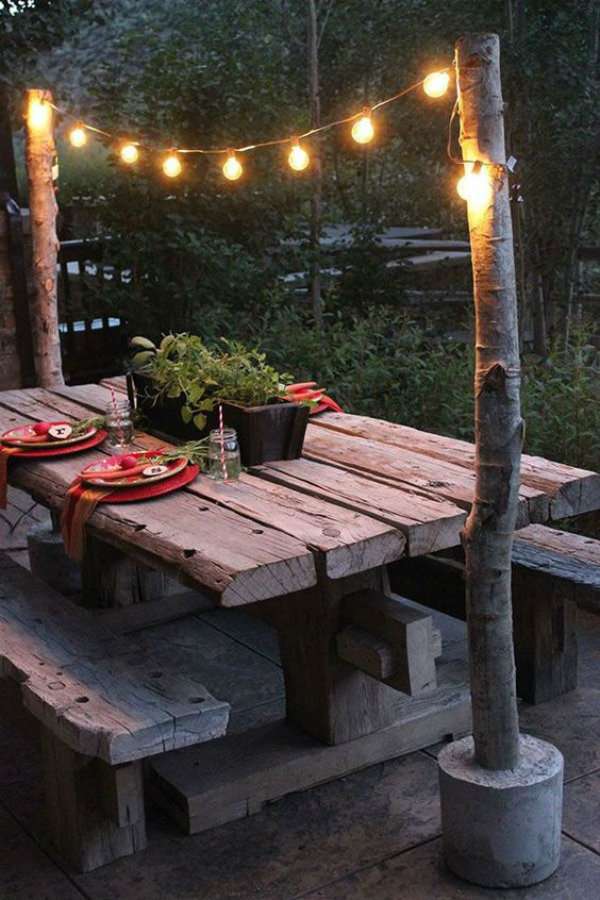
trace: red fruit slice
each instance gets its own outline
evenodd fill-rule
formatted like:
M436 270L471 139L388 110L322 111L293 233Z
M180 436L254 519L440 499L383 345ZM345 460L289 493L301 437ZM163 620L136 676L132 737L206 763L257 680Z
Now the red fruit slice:
M71 435L73 430L71 426L65 423L55 423L48 428L48 436L56 440L67 440Z

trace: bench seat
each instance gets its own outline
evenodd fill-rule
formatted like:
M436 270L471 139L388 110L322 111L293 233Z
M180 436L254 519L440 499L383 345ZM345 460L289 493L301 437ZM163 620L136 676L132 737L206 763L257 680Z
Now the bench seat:
M600 540L593 538L540 525L531 525L517 532L513 547L513 561L534 571L550 572L557 579L573 584L576 588L575 595L578 605L598 611L600 610Z
M18 683L23 704L41 724L50 829L54 841L71 864L84 872L145 846L141 761L149 756L207 741L226 734L230 705L214 698L201 683L154 659L131 637L124 637L111 631L89 612L73 604L0 553L0 676Z

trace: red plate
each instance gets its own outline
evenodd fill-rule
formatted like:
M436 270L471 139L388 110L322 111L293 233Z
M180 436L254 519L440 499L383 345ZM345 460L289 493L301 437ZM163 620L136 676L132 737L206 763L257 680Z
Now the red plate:
M128 488L119 488L112 491L110 495L102 498L101 503L116 503L140 501L163 495L179 489L194 480L200 471L198 465L188 465L187 467L170 478L155 483Z
M37 458L66 455L82 451L96 446L103 442L107 435L107 431L99 430L93 436L86 440L81 442L61 447L33 450L23 450L18 447L13 455L13 459L24 458Z
M121 489L149 484L171 478L188 465L188 461L183 457L167 462L166 467L167 471L162 474L148 477L138 473L134 476L129 475L129 469L120 469L120 478L103 480L99 478L88 478L88 473L100 473L105 470L116 470L125 457L133 457L140 462L147 461L145 465L151 465L151 459L160 455L160 450L143 450L111 456L86 466L80 474L81 481L89 488L95 486L102 490L115 489Z

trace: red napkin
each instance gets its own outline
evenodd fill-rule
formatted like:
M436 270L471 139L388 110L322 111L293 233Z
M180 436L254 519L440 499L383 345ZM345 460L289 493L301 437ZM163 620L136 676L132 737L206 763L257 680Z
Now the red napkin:
M0 445L0 509L5 509L7 504L7 495L8 463L10 456L18 452L19 447L11 447L4 445Z

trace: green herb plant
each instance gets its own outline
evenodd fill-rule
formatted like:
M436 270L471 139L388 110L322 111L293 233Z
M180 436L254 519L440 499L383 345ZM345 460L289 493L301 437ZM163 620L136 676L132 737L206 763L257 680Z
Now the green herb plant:
M265 405L285 397L285 387L292 382L292 375L280 373L266 362L266 355L255 349L249 349L239 342L222 339L219 348L209 348L199 336L181 333L165 335L158 346L145 337L133 337L131 347L137 351L132 359L132 365L152 379L156 399L161 397L174 398L182 397L181 416L185 424L192 422L199 431L205 427L208 415L221 401L244 406L256 406Z

